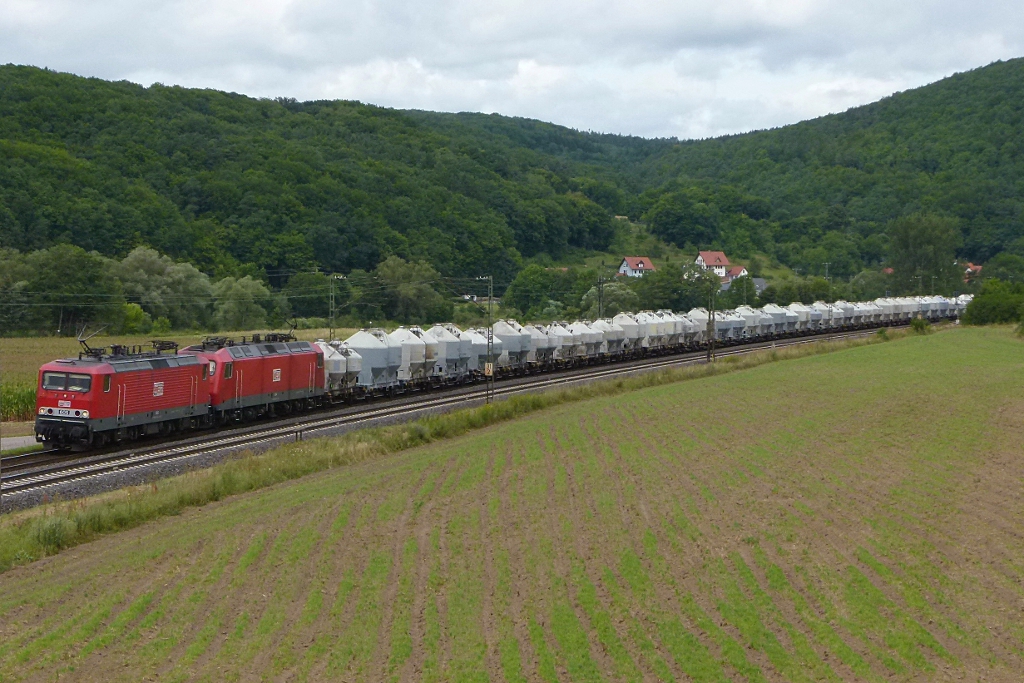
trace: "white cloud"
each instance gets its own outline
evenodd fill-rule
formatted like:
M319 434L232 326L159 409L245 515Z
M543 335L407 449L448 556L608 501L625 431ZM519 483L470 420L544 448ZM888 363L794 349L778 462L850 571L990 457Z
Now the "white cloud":
M1024 54L1024 20L1017 4L1004 0L975 4L951 0L719 0L715 2L648 0L498 0L486 3L457 0L189 0L6 0L0 15L0 62L30 64L97 77L217 88L260 96L355 99L400 108L489 111L544 119L582 129L655 136L703 137L779 125L843 109L962 70Z

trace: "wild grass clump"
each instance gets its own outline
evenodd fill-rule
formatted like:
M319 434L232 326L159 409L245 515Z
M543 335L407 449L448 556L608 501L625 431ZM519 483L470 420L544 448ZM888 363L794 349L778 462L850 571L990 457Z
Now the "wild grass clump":
M26 421L34 419L36 394L34 385L21 383L5 383L0 388L0 420L11 421Z
M906 332L892 332L885 337L876 335L858 339L818 342L726 357L716 362L654 372L541 393L517 395L493 404L425 417L407 424L363 430L335 438L312 439L280 447L262 454L245 453L216 466L91 499L51 503L35 510L16 514L0 525L0 572L93 539L100 535L131 528L150 520L183 512L233 495L253 491L329 469L360 463L513 419L554 406L688 380L724 374L782 360L812 356L904 337Z
M910 325L911 330L913 333L922 335L927 334L933 331L931 323L927 320L923 318L918 317L912 319Z

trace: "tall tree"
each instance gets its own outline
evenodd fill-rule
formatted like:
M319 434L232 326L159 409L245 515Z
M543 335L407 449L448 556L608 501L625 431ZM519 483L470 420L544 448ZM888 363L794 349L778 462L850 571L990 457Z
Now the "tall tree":
M405 323L428 323L451 319L454 305L436 290L442 286L439 273L426 262L409 263L396 256L389 256L376 269L377 277L384 287L385 297L384 313L390 318Z
M599 313L606 317L612 317L621 312L634 312L639 310L640 298L636 292L624 282L613 281L603 285L603 291L599 291L599 285L595 285L584 295L580 306L583 316L592 320L599 318Z
M139 246L119 263L114 272L122 284L126 297L137 304L154 319L167 318L174 329L185 329L205 325L209 320L211 312L212 287L208 277L189 263L175 263L171 258L147 247Z

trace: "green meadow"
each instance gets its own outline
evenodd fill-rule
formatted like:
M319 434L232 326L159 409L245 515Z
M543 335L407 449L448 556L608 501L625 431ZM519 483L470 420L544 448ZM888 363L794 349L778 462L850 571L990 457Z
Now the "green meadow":
M220 500L86 543L0 574L0 681L37 680L654 681L895 681L958 678L1013 681L1024 667L1024 555L1021 486L1024 473L1024 344L1006 328L967 328L836 351L561 405L445 440ZM289 447L331 449L332 441Z

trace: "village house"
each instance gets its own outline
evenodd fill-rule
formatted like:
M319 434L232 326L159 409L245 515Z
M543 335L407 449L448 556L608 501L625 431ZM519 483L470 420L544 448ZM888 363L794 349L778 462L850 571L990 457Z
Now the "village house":
M628 277L641 277L646 273L656 270L655 266L653 265L648 257L626 256L620 265L617 275Z
M696 265L705 270L711 269L718 277L726 277L727 272L731 265L724 252L718 251L700 251L695 261Z
M741 265L737 265L730 268L727 272L725 276L729 281L739 277L743 277L748 275L748 271L745 267Z

